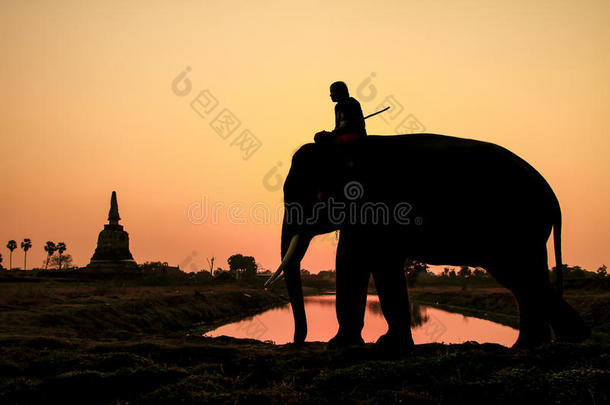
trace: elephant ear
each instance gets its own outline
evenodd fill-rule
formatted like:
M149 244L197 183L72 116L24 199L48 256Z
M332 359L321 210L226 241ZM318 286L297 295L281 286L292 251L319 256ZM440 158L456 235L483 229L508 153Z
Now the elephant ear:
M366 168L366 156L359 153L360 151L359 145L349 145L349 147L339 151L337 155L337 163L338 183L340 186L338 197L342 199L345 198L345 187L349 184L355 182L362 186L366 181L366 179L369 174Z
M332 197L336 200L345 200L344 188L350 181L358 181L363 178L366 164L365 146L358 141L347 145L317 144L307 144L300 148L293 157L292 168L299 168L288 174L294 183L303 185L312 184L312 189L300 187L299 190L290 190L299 194L303 193L307 194L312 193L315 199L320 201L320 195L324 199ZM308 198L304 194L297 198ZM287 191L285 187L285 196Z

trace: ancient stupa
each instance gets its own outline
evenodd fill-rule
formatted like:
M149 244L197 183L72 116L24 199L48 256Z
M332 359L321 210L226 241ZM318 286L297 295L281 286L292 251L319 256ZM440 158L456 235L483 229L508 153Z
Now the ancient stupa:
M104 229L99 233L97 247L86 269L106 271L137 270L138 268L129 249L129 236L127 232L123 230L123 226L119 224L120 217L119 216L116 192L114 190L112 193L108 218L109 223L104 225Z

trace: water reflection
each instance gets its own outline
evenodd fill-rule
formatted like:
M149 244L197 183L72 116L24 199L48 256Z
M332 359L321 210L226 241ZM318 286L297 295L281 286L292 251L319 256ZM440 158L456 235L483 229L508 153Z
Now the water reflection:
M462 343L466 341L488 342L511 346L517 338L518 333L516 329L486 320L449 312L427 306L411 303L411 324L414 341L418 344L437 342L448 343ZM250 338L282 344L291 342L294 324L289 304L272 309L258 315L236 322L222 326L204 335L213 337L225 335L240 338ZM334 336L338 327L336 319L334 295L305 297L305 305L308 321L308 341L327 341ZM377 295L368 295L367 300L367 308L365 316L365 324L362 335L365 342L373 342L387 331L387 325L383 316Z

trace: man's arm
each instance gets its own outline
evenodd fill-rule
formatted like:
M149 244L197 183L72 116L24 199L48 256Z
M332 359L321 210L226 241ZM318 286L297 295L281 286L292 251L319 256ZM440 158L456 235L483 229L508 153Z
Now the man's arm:
M315 134L314 139L315 142L333 142L341 134L336 132L340 126L340 111L339 104L336 104L334 109L335 113L335 129L332 131L321 131Z

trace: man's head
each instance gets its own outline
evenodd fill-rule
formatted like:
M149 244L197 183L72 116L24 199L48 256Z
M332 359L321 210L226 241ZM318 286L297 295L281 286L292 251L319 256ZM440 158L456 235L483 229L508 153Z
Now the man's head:
M337 102L341 100L349 98L349 92L346 84L342 81L338 81L331 84L330 89L330 97L333 102Z

